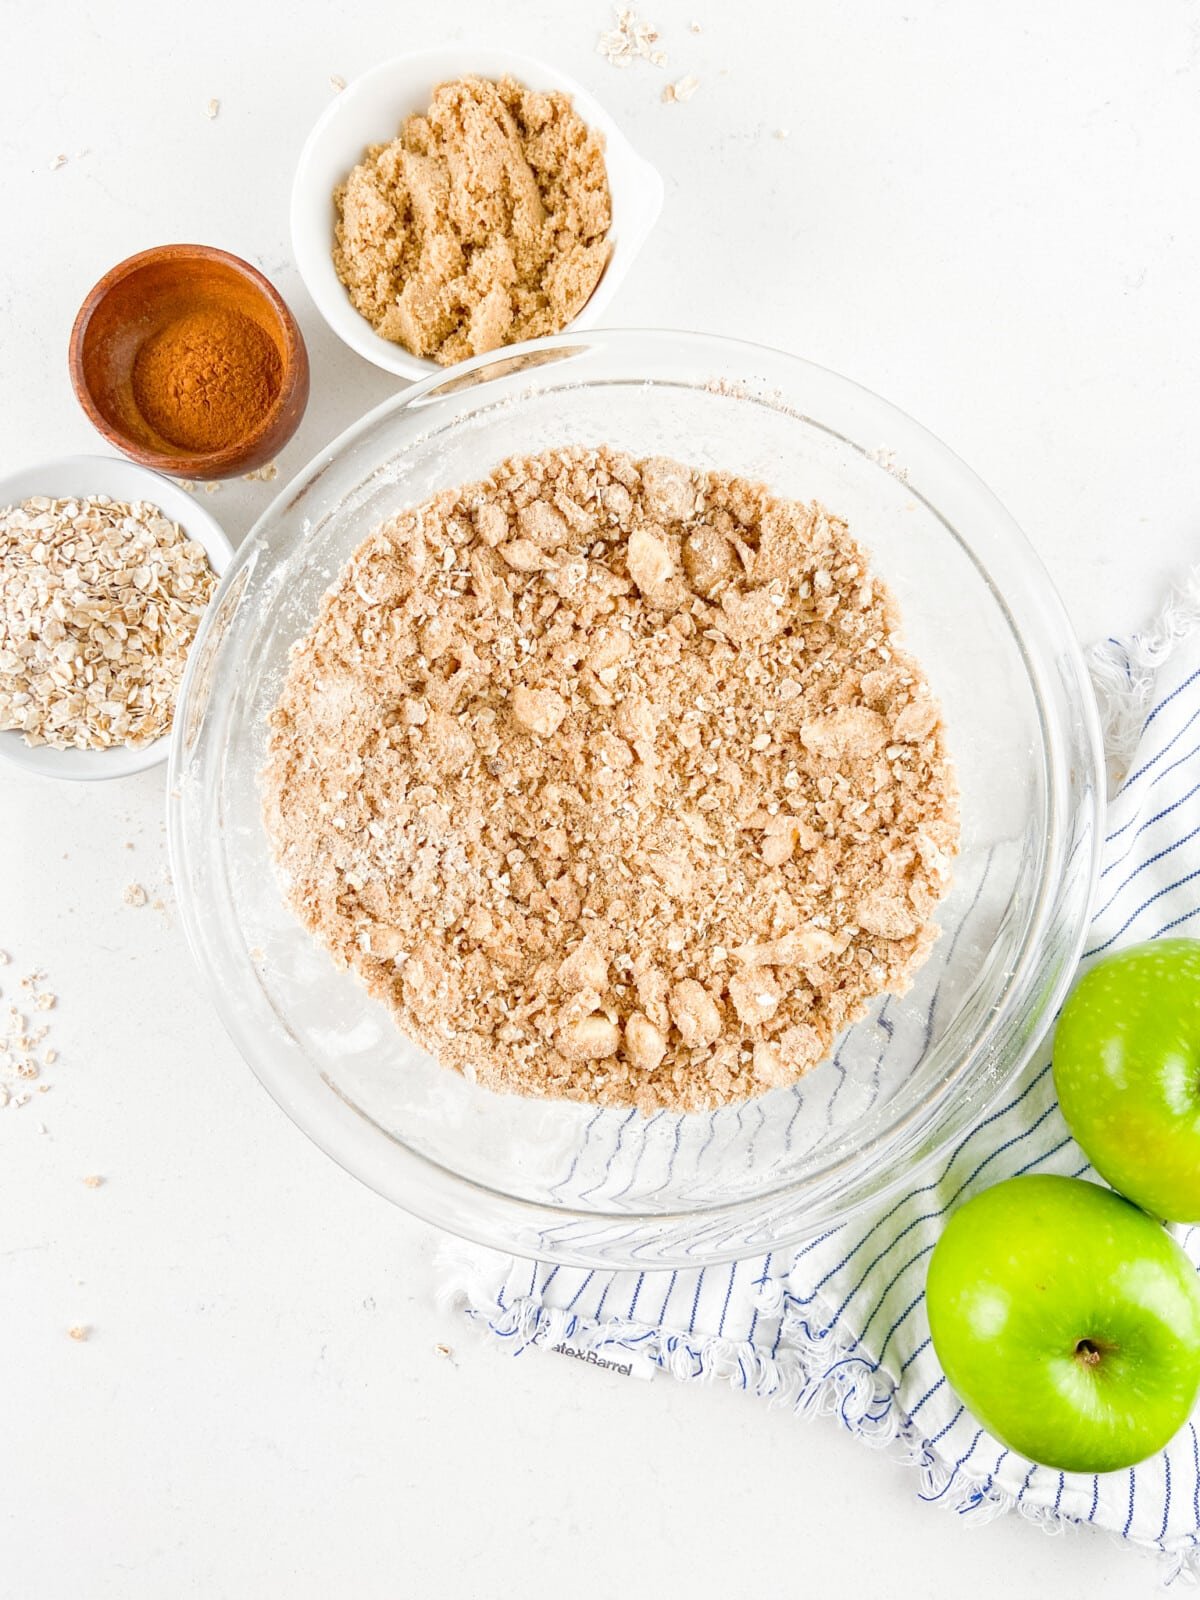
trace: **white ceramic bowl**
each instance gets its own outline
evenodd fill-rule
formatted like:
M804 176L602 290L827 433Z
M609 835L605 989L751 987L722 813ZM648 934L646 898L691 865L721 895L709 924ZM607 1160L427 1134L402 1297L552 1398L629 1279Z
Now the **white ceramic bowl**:
M537 59L502 50L457 46L416 52L382 63L353 82L334 99L313 128L302 151L292 187L291 232L296 263L309 294L330 328L351 348L385 370L416 381L442 368L381 337L354 307L332 264L335 217L332 193L364 155L366 147L393 139L406 116L426 110L436 85L471 74L494 79L508 74L532 89L568 93L582 119L603 135L612 203L611 252L605 271L586 305L564 331L593 327L601 318L654 225L662 205L663 185L658 173L637 155L612 119L581 85Z
M40 494L56 498L105 496L123 502L147 501L156 505L192 538L204 546L214 572L220 577L232 559L233 547L215 518L195 497L161 474L118 457L77 455L25 468L0 479L0 509ZM105 750L57 749L46 746L29 746L18 731L0 731L0 757L41 776L88 781L123 777L165 761L170 747L169 736L137 748L119 746Z

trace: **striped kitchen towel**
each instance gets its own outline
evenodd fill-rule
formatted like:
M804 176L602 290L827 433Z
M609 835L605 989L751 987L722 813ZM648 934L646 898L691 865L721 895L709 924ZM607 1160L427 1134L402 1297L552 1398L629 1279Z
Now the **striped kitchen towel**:
M1038 1467L998 1445L962 1407L940 1369L931 1345L924 1305L925 1269L947 1211L980 1189L1019 1172L1095 1175L1060 1117L1046 1048L1041 1050L998 1105L954 1148L914 1176L914 1185L903 1197L792 1250L703 1270L606 1272L540 1265L453 1245L446 1249L443 1278L448 1295L517 1354L536 1346L564 1346L588 1359L695 1380L722 1380L804 1414L828 1414L868 1444L892 1447L920 1471L920 1497L981 1521L1010 1508L1044 1524L1091 1523L1166 1557L1170 1576L1200 1569L1200 1433L1190 1423L1162 1454L1132 1470L1091 1477ZM1113 785L1100 885L1084 960L1127 943L1178 932L1200 934L1200 568L1170 602L1157 628L1123 643L1112 639L1092 652L1091 665L1105 727ZM1200 1228L1182 1230L1182 1242L1200 1264Z

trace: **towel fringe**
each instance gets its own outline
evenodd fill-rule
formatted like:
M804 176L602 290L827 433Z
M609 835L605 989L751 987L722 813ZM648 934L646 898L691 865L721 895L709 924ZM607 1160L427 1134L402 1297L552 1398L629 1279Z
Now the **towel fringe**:
M1175 582L1156 620L1148 628L1126 640L1107 639L1088 650L1087 663L1097 699L1111 779L1116 786L1122 780L1138 744L1151 705L1157 673L1178 647L1200 629L1200 567L1193 567Z
M728 1384L774 1407L787 1407L800 1417L833 1416L858 1439L919 1472L921 1499L955 1513L969 1526L981 1526L1014 1511L1047 1534L1060 1535L1077 1522L1048 1506L1032 1504L997 1488L989 1476L979 1476L939 1458L899 1406L896 1385L889 1374L866 1359L855 1339L838 1325L814 1335L804 1316L789 1314L783 1319L788 1345L773 1357L745 1341L675 1332L629 1319L594 1320L523 1295L501 1304L497 1293L508 1263L504 1256L448 1240L439 1253L439 1305L466 1313L484 1336L516 1356L532 1348L567 1342L580 1350L622 1350L639 1354L679 1381ZM1172 1545L1109 1533L1116 1542L1137 1547L1159 1558L1163 1586L1200 1582L1200 1549L1190 1542Z

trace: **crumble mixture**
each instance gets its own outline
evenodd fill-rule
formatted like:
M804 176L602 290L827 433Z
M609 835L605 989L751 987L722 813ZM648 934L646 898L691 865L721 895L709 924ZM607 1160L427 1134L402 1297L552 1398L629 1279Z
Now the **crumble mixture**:
M356 550L294 654L271 725L263 815L297 916L435 1058L494 1090L685 1112L729 1103L793 1082L827 1055L835 1035L883 991L903 993L938 933L931 919L958 843L957 797L938 708L918 665L898 644L896 606L842 522L818 506L780 499L747 479L603 449L572 448L505 462L486 480L443 493L381 526Z
M333 195L337 214L333 263L355 306L381 336L444 365L518 341L560 332L588 301L608 261L611 205L601 137L581 120L567 95L530 91L508 76L496 81L469 77L438 86L427 113L408 117L392 142L373 146Z

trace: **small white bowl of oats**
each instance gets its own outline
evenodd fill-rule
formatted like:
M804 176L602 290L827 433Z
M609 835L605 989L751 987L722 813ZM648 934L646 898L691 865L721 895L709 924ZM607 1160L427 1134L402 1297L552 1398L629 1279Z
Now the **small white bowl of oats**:
M453 46L414 52L377 65L340 91L315 124L300 155L291 196L291 236L298 270L323 319L343 342L379 367L413 381L463 359L530 338L597 326L658 219L664 192L659 173L637 154L616 123L583 86L540 60L504 50Z
M123 777L166 761L173 714L187 655L204 611L234 550L212 513L169 478L120 458L79 455L28 467L0 479L0 757L40 776L89 781Z

